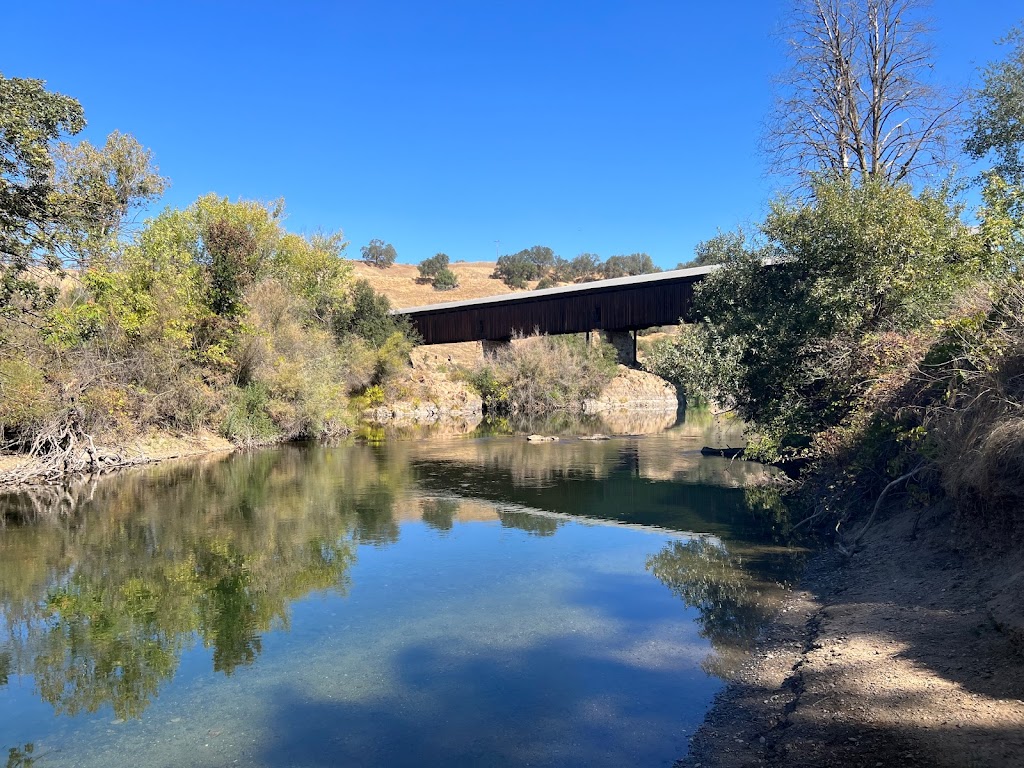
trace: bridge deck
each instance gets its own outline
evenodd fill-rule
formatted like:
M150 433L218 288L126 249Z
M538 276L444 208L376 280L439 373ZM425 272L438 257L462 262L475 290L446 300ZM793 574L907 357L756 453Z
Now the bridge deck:
M595 330L626 331L673 324L688 319L691 308L693 285L718 267L710 266L590 282L575 285L394 310L396 314L408 317L426 344L508 339L515 333L535 333L551 334L580 333Z

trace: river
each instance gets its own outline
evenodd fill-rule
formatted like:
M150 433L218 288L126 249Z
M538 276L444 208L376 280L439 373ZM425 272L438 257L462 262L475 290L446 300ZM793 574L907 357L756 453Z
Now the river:
M692 421L642 437L530 444L520 436L467 436L331 445L302 444L170 463L80 483L68 490L0 497L5 526L0 532L0 745L9 755L8 766L458 766L666 766L686 753L687 741L801 565L802 551L785 546L786 515L773 492L750 486L768 471L758 465L699 455L712 427Z

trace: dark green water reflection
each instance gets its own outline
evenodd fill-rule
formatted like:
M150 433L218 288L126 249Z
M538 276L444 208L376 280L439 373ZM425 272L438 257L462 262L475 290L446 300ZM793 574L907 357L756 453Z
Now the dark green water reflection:
M663 763L685 753L685 739L779 597L798 557L782 545L786 518L770 495L745 489L761 468L698 455L702 435L691 426L657 436L534 445L513 437L395 442L375 445L295 446L150 468L59 491L0 497L6 526L0 533L0 741L14 765L445 765L607 765Z

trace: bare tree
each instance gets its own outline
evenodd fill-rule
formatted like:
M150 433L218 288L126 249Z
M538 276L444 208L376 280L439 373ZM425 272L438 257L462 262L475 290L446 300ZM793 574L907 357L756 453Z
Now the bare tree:
M927 41L928 29L918 18L928 0L797 0L788 37L792 67L779 81L780 94L765 140L775 171L797 173L802 183L815 173L855 180L881 178L896 183L935 169L944 159L947 134L958 106L931 84L932 50Z

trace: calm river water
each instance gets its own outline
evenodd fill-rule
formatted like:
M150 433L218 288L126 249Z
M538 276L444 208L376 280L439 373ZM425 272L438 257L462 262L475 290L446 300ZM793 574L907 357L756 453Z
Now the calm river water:
M12 766L506 766L666 766L685 754L688 737L778 599L801 554L780 544L785 517L771 493L744 488L765 471L756 465L700 456L708 426L692 423L657 434L595 442L574 439L530 445L521 436L451 437L336 446L296 445L152 467L82 484L70 492L0 497L7 524L0 532L0 745Z

